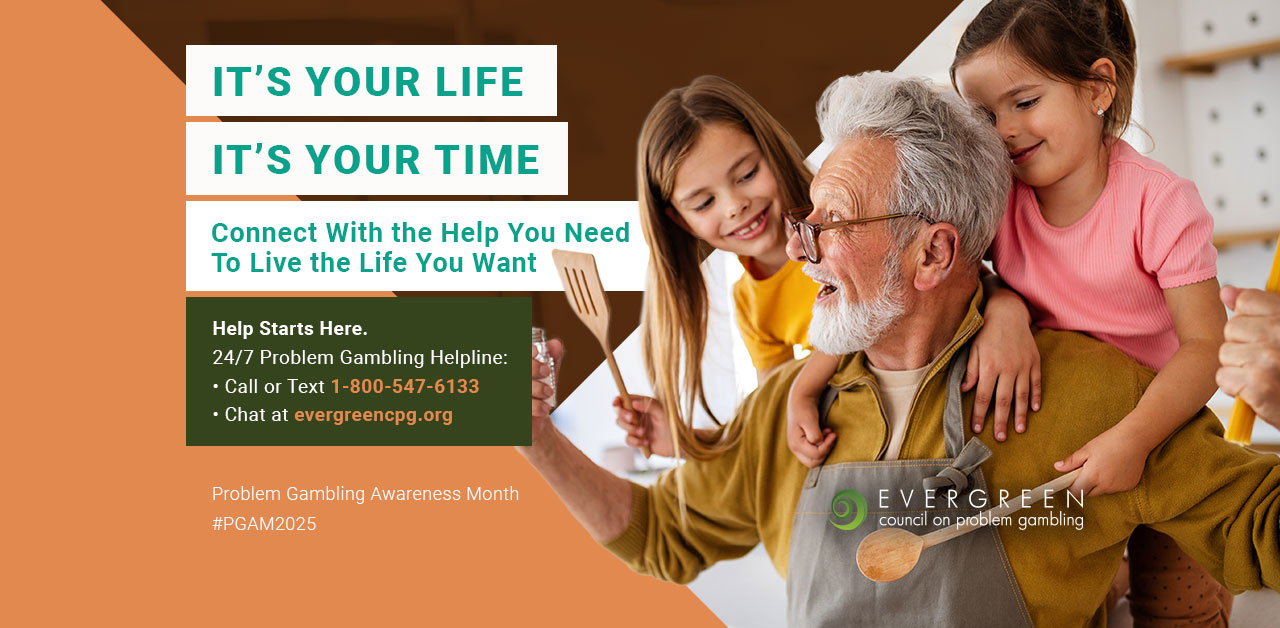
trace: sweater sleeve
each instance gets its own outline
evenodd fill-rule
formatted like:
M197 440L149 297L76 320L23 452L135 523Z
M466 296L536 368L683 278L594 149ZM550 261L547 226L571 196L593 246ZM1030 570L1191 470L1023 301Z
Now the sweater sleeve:
M1209 410L1204 409L1186 425L1154 450L1149 457L1143 479L1135 491L1142 522L1174 538L1179 546L1234 592L1265 587L1280 590L1280 456L1256 453L1225 441L1221 424Z
M745 461L751 460L751 446L745 433L737 445L711 461L687 461L677 469L666 472L650 488L632 484L633 498L632 516L627 527L619 537L605 544L606 548L638 572L680 584L690 582L704 569L718 561L740 557L749 552L760 540L753 504L754 477ZM676 473L683 474L686 520L682 526Z

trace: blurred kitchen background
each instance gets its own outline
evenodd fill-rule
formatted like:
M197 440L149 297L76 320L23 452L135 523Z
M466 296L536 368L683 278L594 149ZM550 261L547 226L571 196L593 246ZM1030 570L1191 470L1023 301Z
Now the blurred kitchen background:
M1280 2L1273 0L1126 0L1136 31L1139 67L1133 124L1124 138L1141 151L1195 182L1215 221L1215 244L1219 251L1219 282L1250 288L1263 288L1280 233ZM744 558L715 565L689 586L727 625L744 628L785 625L785 585L760 547ZM756 386L756 376L734 323L731 287L743 271L735 257L718 251L706 260L709 290L719 297L712 312L706 362L707 392L717 416L731 416L738 401ZM672 464L668 459L643 460L624 445L607 409L615 393L607 370L596 369L554 414L558 425L593 459L632 479L645 483ZM959 37L986 0L964 0L894 71L903 75L929 77L944 85L949 84L948 69ZM1273 626L1280 613L1280 594L1263 590L1238 597L1231 624L1243 628ZM647 392L636 333L620 346L618 358L632 393ZM1280 451L1280 431L1259 421L1254 430L1254 445L1259 450ZM1219 392L1209 404L1225 423L1234 400ZM1125 601L1110 617L1112 626L1132 626ZM816 168L826 151L817 146L810 163ZM815 103L820 92L809 95Z

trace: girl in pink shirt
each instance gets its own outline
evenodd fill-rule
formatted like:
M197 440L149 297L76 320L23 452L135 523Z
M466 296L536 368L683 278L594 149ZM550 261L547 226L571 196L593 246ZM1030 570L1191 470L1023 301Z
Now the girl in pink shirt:
M990 251L998 275L1026 300L1033 324L1043 327L1083 331L1111 344L1159 373L1136 408L1118 424L1056 465L1060 472L1085 467L1073 487L1093 496L1128 490L1137 485L1148 453L1202 407L1216 389L1214 374L1225 312L1217 296L1216 254L1211 242L1212 222L1193 185L1118 139L1129 119L1134 75L1134 40L1125 7L1119 2L1058 1L994 1L970 24L959 45L951 73L959 93L988 113L1008 148L1016 179L1003 222Z
M1119 140L1129 118L1134 79L1136 46L1126 10L1119 0L1096 1L998 0L985 7L963 35L950 71L956 88L969 101L985 109L1008 149L1016 178L1005 217L989 252L1000 277L1025 298L1034 325L1089 333L1158 372L1136 407L1112 427L1054 466L1062 473L1083 467L1072 488L1092 497L1126 491L1138 485L1148 454L1206 403L1216 389L1214 374L1226 316L1217 294L1216 253L1211 243L1212 222L1193 185ZM1131 611L1138 626L1187 625L1226 625L1232 602L1231 594L1168 537L1141 526L1131 537ZM1125 591L1123 569L1112 592ZM1010 346L1028 346L1029 334ZM978 351L1003 349L999 347L976 345Z
M1158 373L1134 411L1055 466L1061 473L1084 467L1071 488L1091 497L1131 490L1138 484L1149 452L1203 407L1216 389L1214 375L1226 317L1218 296L1211 220L1193 184L1138 153L1119 138L1129 121L1135 69L1135 43L1127 12L1119 0L994 0L983 9L962 35L950 73L960 95L987 112L1008 149L1016 181L990 254L1000 278L1024 298L1032 325L1084 332L1107 342ZM1141 527L1131 542L1134 594L1129 599L1139 626L1193 620L1200 626L1226 622L1231 597L1168 538ZM994 388L997 408L1013 403L1038 409L1039 363L1035 344L1027 326L1004 323L986 325L973 344L965 390L978 383L973 428L980 432L991 390L976 376L1002 372ZM828 363L808 366L795 383L790 411L794 431L807 434L818 427L809 400L831 374ZM832 438L791 447L804 461ZM996 439L1004 440L1004 424L997 410ZM1025 430L1024 412L1018 411L1014 429ZM1010 366L1022 363L1032 366L1009 377Z

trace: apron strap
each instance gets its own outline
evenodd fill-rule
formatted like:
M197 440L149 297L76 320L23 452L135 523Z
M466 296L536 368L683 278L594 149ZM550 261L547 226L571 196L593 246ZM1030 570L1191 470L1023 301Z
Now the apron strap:
M823 391L819 398L818 405L818 414L820 425L826 423L826 418L838 395L838 390L828 385ZM810 488L816 486L822 469L825 465L825 460L824 463L810 469L806 477L804 488Z
M948 457L955 458L959 456L965 444L967 434L963 412L962 394L960 388L967 366L969 347L966 345L959 348L952 357L947 377L947 393L943 416L943 424L945 440L945 450Z
M829 385L827 385L820 397L818 403L818 414L820 424L825 422L825 420L838 395L839 391Z
M979 468L980 464L992 456L992 451L983 443L976 438L970 440L961 451L959 456L955 457L948 467L944 468L933 477L924 478L923 485L926 490L952 490L958 493L962 492L970 486L970 475Z
M951 464L942 470L934 477L924 479L923 483L926 490L952 490L960 493L970 486L970 475L993 454L990 449L978 439L971 439L966 443L966 423L964 419L960 386L966 370L969 349L967 345L957 350L951 361L947 377L947 395L943 417L946 453L952 460Z

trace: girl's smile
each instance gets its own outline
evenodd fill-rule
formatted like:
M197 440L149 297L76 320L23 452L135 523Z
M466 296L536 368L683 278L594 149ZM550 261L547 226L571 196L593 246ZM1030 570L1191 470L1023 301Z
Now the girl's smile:
M1029 147L1021 149L1014 149L1010 151L1010 159L1015 166L1025 163L1036 151L1042 144L1044 142L1037 142Z
M755 238L764 233L769 222L771 205L750 218L743 228L731 230L725 237L743 240L750 240Z

